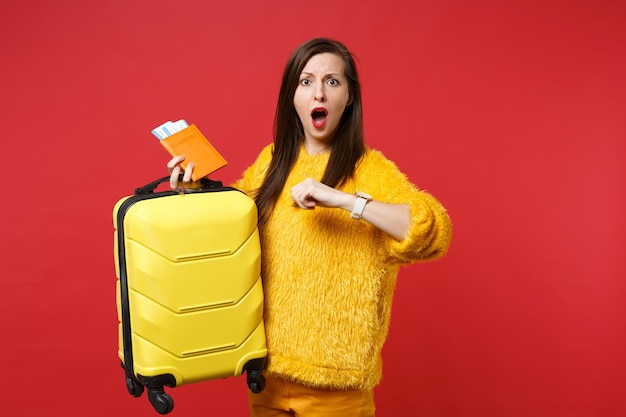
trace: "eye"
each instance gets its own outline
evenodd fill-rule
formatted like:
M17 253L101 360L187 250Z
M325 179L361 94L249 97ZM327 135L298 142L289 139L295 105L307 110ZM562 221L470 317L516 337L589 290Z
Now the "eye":
M334 79L329 79L327 82L328 85L333 86L339 85L339 81L338 80L333 78Z
M307 86L311 84L311 81L309 79L305 78L301 80L300 79L300 84L304 86Z

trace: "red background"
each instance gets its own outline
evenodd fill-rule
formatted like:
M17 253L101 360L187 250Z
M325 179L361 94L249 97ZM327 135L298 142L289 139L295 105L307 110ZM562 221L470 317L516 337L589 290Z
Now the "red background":
M148 131L165 120L183 118L198 125L230 162L213 177L228 182L235 180L271 138L273 116L282 68L291 50L312 36L330 36L345 42L360 59L367 141L397 162L413 182L435 194L449 210L456 228L449 255L439 262L402 269L398 284L390 335L384 351L385 376L376 393L379 416L480 417L523 416L625 416L625 243L626 51L626 4L622 1L491 1L485 0L298 2L291 0L263 1L4 1L0 7L0 65L3 166L0 326L3 375L0 379L1 414L9 416L156 415L146 399L128 396L116 355L117 347L111 210L117 199L164 173L167 156ZM176 388L174 415L240 416L246 413L245 381L232 378Z

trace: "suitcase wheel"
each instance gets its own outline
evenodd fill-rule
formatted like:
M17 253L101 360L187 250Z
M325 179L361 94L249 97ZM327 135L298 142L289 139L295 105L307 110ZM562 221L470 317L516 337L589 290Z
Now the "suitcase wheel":
M126 383L127 389L129 393L130 394L135 397L139 397L143 394L144 390L144 386L135 380L135 379L128 375L126 375Z
M125 376L126 386L129 393L130 394L135 397L139 397L143 394L144 390L144 385L141 384L126 367L122 361L121 366L124 370Z
M164 392L162 388L148 388L148 398L150 402L156 411L161 414L166 414L172 411L174 404L173 400L171 396Z
M261 370L253 369L247 369L247 383L249 388L251 392L257 394L263 391L265 387L265 379Z

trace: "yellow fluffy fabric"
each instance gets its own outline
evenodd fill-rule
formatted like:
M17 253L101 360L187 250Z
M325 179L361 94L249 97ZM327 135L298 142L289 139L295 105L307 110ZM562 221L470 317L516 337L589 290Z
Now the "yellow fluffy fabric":
M267 373L310 386L334 389L371 389L380 382L382 374L381 351L388 332L393 294L400 265L439 258L446 252L451 238L451 223L446 211L434 197L416 188L396 166L379 152L368 148L356 171L355 178L340 188L347 192L363 191L382 202L409 204L412 219L410 231L404 241L397 241L364 221L353 221L346 210L322 208L303 210L292 205L290 188L308 177L320 180L329 159L328 152L311 157L303 147L268 223L260 228L262 252L262 275L265 297L265 321L268 349ZM271 157L272 145L268 145L260 154L255 162L234 186L251 195L261 184Z

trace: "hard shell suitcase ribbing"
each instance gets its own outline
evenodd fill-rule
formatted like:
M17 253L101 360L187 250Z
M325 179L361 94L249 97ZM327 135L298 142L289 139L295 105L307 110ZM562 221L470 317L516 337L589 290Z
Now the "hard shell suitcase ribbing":
M173 409L173 400L164 390L164 386L173 387L196 382L239 375L246 371L248 387L253 392L261 392L265 383L262 373L267 353L263 319L263 294L260 276L260 244L257 226L257 209L253 200L236 189L222 186L220 182L204 180L202 189L183 191L154 191L159 184L168 181L168 176L136 190L135 194L118 200L113 210L116 274L117 278L116 297L119 326L119 357L125 372L127 389L132 396L139 397L147 387L149 400L157 412L165 415Z

